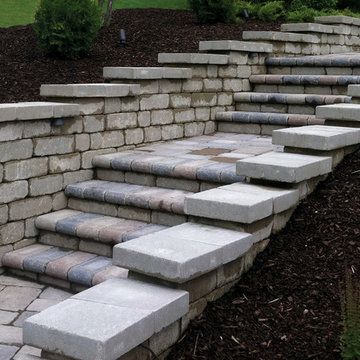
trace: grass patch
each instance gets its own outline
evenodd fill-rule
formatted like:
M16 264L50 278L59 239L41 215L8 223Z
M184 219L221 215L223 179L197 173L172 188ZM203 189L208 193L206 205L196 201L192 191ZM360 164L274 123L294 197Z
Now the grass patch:
M26 25L34 22L34 17L38 4L40 0L0 0L0 27L7 27L17 25ZM187 0L115 0L113 8L115 9L130 8L153 8L176 9L187 9Z

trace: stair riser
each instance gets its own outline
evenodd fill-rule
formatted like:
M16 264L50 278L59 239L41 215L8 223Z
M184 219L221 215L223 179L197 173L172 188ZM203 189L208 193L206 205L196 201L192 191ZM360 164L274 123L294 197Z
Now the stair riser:
M258 84L253 86L253 92L270 93L282 93L305 94L316 94L337 95L347 95L347 86L343 86L335 85L337 86L311 85L274 85L262 84Z
M41 231L38 240L39 243L47 245L69 249L74 250L78 250L102 256L112 257L112 249L115 244L109 244L98 242L92 241L88 239L81 238L68 235L59 234L59 233L45 231Z
M255 103L236 103L236 111L245 111L264 112L269 113L267 112L286 113L293 114L314 115L317 105L301 104L295 104L289 105L285 104Z
M107 181L118 182L122 183L123 182L130 184L150 186L154 186L163 188L181 190L195 192L203 191L210 188L220 186L220 183L210 183L202 181L175 178L163 177L150 174L139 173L131 172L124 172L116 170L101 169L97 169L97 179Z
M155 224L167 226L173 226L178 225L187 221L187 215L180 215L167 212L162 212L158 211L127 206L122 206L89 200L70 198L68 204L68 208L81 211L116 217L120 217L125 219L142 221Z
M257 124L240 123L226 122L219 122L218 125L218 131L224 132L241 133L245 134L266 135L271 135L274 130L282 129L288 127L286 126L275 125Z
M267 66L267 73L270 74L294 75L360 75L360 67L313 67L293 66L289 67L283 66Z

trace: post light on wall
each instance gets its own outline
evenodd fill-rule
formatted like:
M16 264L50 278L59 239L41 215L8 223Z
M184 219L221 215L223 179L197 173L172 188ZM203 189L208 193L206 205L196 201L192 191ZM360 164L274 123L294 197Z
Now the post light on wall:
M64 123L63 119L59 118L55 118L57 119L53 119L51 122L51 126L58 127L60 127L64 125Z
M121 48L125 48L126 44L126 34L124 29L120 29L120 44Z

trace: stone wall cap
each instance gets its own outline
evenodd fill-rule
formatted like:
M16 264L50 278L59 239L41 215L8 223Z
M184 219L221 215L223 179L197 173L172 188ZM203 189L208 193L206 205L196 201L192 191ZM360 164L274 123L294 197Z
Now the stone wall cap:
M292 24L282 24L281 27L281 31L286 32L307 32L333 34L340 34L347 35L351 33L351 28L345 26L327 25L316 23L296 23Z
M84 98L107 97L105 98L114 97L124 97L138 95L140 91L140 86L137 84L119 84L93 83L91 84L56 84L42 85L40 89L40 95L46 97L57 97Z
M218 40L216 41L200 41L199 46L199 51L234 51L249 52L253 53L260 52L271 53L273 50L273 45L269 44L257 42L252 42L232 40Z
M109 79L118 79L141 80L148 80L171 79L187 79L192 77L192 70L188 68L162 67L104 67L103 72L103 77Z
M287 32L262 31L243 31L243 40L262 40L271 41L290 42L313 43L319 43L320 39L318 36L309 34L302 34Z
M325 24L343 24L360 26L360 19L348 16L344 16L340 15L338 16L325 16L317 17L315 18L315 22Z
M210 54L190 53L158 53L158 63L176 63L183 64L204 65L224 65L228 64L229 56L225 55Z
M58 103L52 102L20 102L18 103L8 103L0 104L0 122L12 121L21 120L36 120L45 119L60 118L78 116L80 113L79 105L77 104Z

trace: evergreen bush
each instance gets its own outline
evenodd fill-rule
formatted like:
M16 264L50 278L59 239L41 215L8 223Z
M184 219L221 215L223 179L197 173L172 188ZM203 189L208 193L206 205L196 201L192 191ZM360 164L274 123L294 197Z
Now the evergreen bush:
M191 10L195 12L200 23L215 23L219 22L226 23L236 23L236 16L238 11L235 0L188 0L188 3Z
M38 42L41 49L51 56L73 59L79 58L87 53L96 37L101 26L101 12L99 7L94 0L41 0L40 4L35 16L34 29L38 36Z

